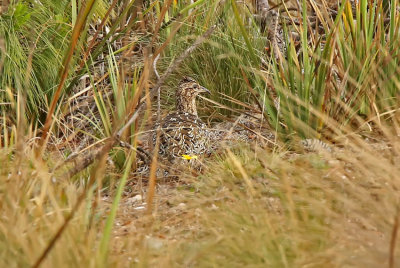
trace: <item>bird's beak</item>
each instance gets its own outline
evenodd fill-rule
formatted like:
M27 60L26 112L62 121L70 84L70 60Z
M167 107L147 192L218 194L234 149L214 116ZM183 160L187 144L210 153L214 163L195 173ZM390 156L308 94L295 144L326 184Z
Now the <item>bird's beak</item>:
M201 93L205 93L210 94L212 93L206 88L201 86L199 89L200 94Z

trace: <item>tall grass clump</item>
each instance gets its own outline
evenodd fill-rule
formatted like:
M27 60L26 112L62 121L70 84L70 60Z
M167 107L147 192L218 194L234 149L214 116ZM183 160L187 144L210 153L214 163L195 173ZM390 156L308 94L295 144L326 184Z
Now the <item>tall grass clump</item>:
M27 1L19 1L10 5L7 13L0 15L0 35L4 43L4 49L1 54L3 64L2 75L0 81L0 87L4 90L8 87L12 89L17 88L23 88L27 96L27 112L31 115L35 117L42 115L49 97L51 96L58 77L58 73L62 60L62 56L67 44L66 36L70 29L65 19L64 8L66 1L44 1L44 5L35 3L32 9ZM0 97L5 101L6 96L3 90Z
M297 133L304 137L319 137L330 125L329 121L333 119L343 127L350 126L359 127L358 116L369 118L379 116L386 111L393 109L396 96L395 92L398 92L397 77L398 46L392 46L399 41L395 34L390 34L391 29L397 24L396 18L398 14L394 12L389 16L387 9L382 8L382 1L360 1L352 11L349 0L341 3L335 18L323 17L328 27L324 36L310 44L308 36L310 32L315 32L319 29L312 29L306 19L307 5L303 0L303 17L299 32L301 47L300 53L296 54L292 44L289 48L287 59L281 64L275 62L273 76L274 86L278 93L281 103L281 117L287 124L286 133ZM325 14L315 7L314 11L318 14ZM299 125L297 120L292 120L300 118L302 123Z
M271 125L277 127L283 137L289 137L295 134L304 137L319 137L331 132L328 121L333 120L343 126L359 126L355 118L359 115L369 119L393 108L398 89L397 76L398 39L396 29L398 13L394 8L385 8L381 1L361 1L352 8L349 1L342 2L333 13L331 6L312 4L305 1L298 3L291 2L279 6L281 17L285 19L283 36L288 47L280 58L269 57L266 49L268 42L266 34L261 31L257 18L255 8L250 2L236 3L236 1L215 2L211 3L200 3L197 9L192 10L188 19L180 29L177 37L166 52L166 58L173 57L192 35L213 22L217 24L216 34L186 61L180 70L179 75L195 73L200 81L215 92L213 98L223 104L235 108L241 108L238 102L234 104L228 96L246 102L254 98L254 90L259 102L263 102ZM273 104L280 101L279 109ZM392 1L389 6L393 7L397 4ZM225 113L223 108L216 111Z
M0 14L0 35L2 42L2 48L0 52L2 69L2 75L0 79L0 97L2 101L6 101L5 89L8 87L12 89L23 89L27 98L27 112L30 118L43 119L48 104L56 88L65 52L68 47L71 30L71 1L11 1L7 12ZM104 1L96 1L98 2L94 10L95 18L104 14L106 5Z

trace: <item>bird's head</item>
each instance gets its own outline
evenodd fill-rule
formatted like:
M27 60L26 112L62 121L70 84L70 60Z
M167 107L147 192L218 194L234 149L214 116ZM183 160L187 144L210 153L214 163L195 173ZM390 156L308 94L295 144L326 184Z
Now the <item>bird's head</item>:
M208 89L200 85L197 81L190 77L184 77L180 82L178 87L176 91L176 104L178 112L183 112L192 114L197 115L197 112L195 100L197 95L204 93L211 93Z
M180 81L178 89L177 94L191 96L197 96L198 94L205 93L210 93L210 91L206 88L202 86L194 79L190 77L186 76Z

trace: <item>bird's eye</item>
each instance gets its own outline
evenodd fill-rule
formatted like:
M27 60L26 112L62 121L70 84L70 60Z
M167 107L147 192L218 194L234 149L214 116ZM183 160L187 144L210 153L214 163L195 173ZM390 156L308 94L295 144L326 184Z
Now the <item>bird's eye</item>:
M195 89L199 88L198 87L198 85L196 84L192 87Z

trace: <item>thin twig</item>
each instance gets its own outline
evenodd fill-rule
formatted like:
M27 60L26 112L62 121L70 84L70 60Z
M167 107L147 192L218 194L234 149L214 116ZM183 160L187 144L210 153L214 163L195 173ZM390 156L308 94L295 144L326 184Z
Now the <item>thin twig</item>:
M158 87L157 92L157 126L160 122L161 114L161 87ZM157 70L157 63L159 59L160 55L159 53L155 58L153 62L153 70L157 78L157 83L161 79L159 74Z

